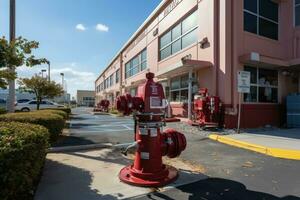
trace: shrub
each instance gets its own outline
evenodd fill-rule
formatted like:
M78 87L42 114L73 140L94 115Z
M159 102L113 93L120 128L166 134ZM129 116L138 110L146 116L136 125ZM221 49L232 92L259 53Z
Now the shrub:
M0 108L0 114L5 114L6 113L6 109L2 108Z
M47 129L39 125L27 124L16 122L0 122L0 198L2 200L24 200L33 198L33 194L38 182L45 159L46 154L46 150L48 147L48 139L49 135Z
M43 114L44 113L50 113L59 115L65 119L65 120L68 119L69 115L65 112L61 110L57 110L47 109L43 109L45 110L40 110L35 112L39 112Z
M59 108L52 108L47 110L60 110L66 112L69 116L71 113L71 108L67 107L63 107Z
M53 113L37 111L38 112L18 113L12 113L1 115L0 116L0 121L11 122L15 122L13 121L41 125L47 128L50 134L50 142L54 142L62 132L63 129L65 125L65 121L62 116Z
M114 114L120 114L120 113L117 109L113 108L109 110L109 113Z

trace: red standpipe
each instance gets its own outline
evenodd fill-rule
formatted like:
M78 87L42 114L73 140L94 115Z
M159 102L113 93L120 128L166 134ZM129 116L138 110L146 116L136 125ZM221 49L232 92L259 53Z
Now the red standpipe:
M165 185L175 180L178 176L178 171L174 167L163 164L162 160L162 156L166 156L173 158L178 157L186 147L186 140L184 135L172 129L168 129L163 132L161 132L164 125L165 110L164 103L165 98L162 85L153 81L154 75L153 73L146 73L147 82L138 87L137 96L133 97L129 94L123 96L119 96L116 100L117 109L126 115L133 113L136 122L135 133L135 138L137 145L137 149L135 153L135 159L133 164L125 167L120 171L119 176L120 180L124 182L132 185L148 187L157 187Z

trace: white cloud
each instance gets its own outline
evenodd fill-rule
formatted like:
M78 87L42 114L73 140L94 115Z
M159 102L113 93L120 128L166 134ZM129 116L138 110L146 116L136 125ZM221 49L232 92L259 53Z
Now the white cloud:
M86 27L82 24L77 24L76 27L77 30L81 31L85 31L86 29Z
M76 91L79 90L94 90L94 83L97 77L96 74L91 72L79 70L77 69L83 69L87 67L84 67L80 66L76 63L74 62L72 63L67 63L59 65L59 69L56 64L56 66L51 66L51 80L53 80L58 83L62 83L61 73L64 73L64 78L66 83L68 94L69 92L72 96L76 96ZM19 67L17 71L18 73L18 77L23 78L28 78L34 75L35 74L39 74L41 71L41 69L47 69L47 67L35 67L31 68L25 67ZM43 76L46 76L45 72Z
M97 31L104 32L108 32L109 31L109 27L103 24L99 23L100 24L97 24L95 28L96 28Z

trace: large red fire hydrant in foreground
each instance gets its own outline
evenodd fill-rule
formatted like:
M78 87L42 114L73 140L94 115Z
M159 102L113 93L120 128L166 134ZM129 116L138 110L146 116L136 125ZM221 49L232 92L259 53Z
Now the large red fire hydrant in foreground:
M126 183L138 186L156 187L165 185L175 180L178 175L178 171L173 167L163 164L162 160L162 156L166 156L173 158L178 157L186 147L186 140L184 135L172 129L168 129L162 132L162 129L165 124L164 122L165 112L165 106L164 104L165 98L162 85L153 81L154 75L153 73L146 73L147 82L138 87L137 96L133 97L128 94L118 97L116 101L117 109L126 115L134 113L135 127L135 141L134 145L136 146L135 159L133 164L125 167L120 171L119 176L120 180Z

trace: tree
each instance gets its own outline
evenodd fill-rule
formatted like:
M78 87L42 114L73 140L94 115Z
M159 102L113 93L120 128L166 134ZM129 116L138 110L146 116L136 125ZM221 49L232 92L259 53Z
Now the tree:
M47 59L43 58L36 58L33 54L33 50L37 49L39 47L39 43L35 41L28 41L28 40L21 37L18 38L10 42L4 37L3 37L1 38L0 39L0 88L6 88L8 80L12 80L17 78L17 75L12 69L16 67L24 66L31 67L42 64L42 63L46 63L50 62Z
M63 89L60 84L55 83L57 82L51 81L49 82L48 80L42 77L36 75L30 78L24 78L19 80L20 87L21 91L24 91L29 92L35 94L37 102L37 109L38 111L40 107L40 103L41 103L43 99L48 98L54 98L54 97L62 95L64 93Z

